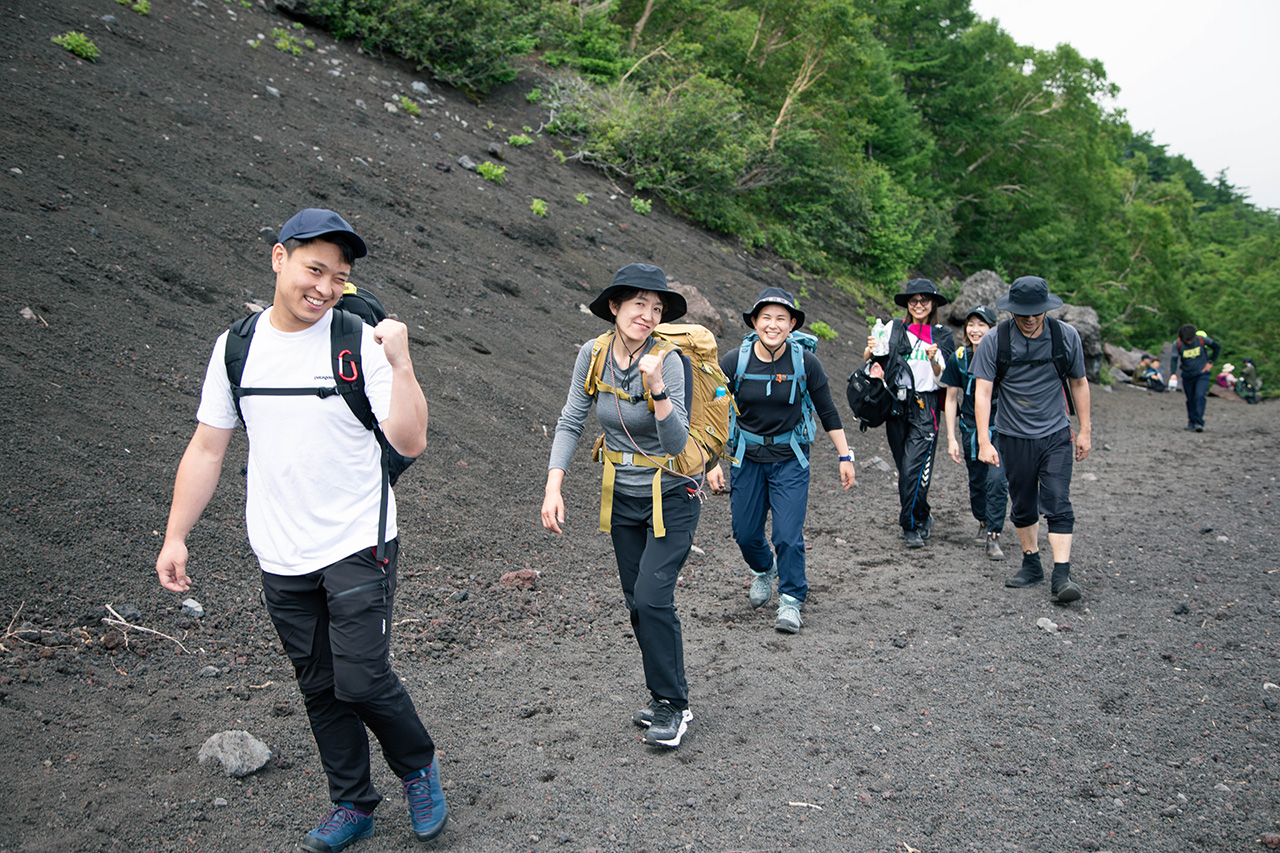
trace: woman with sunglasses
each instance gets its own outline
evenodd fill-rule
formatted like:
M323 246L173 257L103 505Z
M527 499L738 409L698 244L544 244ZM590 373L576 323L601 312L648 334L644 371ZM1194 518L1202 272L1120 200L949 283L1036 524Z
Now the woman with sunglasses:
M905 404L903 417L886 420L886 436L899 473L900 524L907 548L920 548L930 535L934 522L927 499L938 435L940 400L940 377L955 347L951 329L937 323L937 309L948 303L931 280L918 278L910 281L902 293L895 296L895 304L907 309L906 316L892 320L888 355L885 359L885 380L888 387L899 389L899 397ZM876 340L869 336L863 360L871 359Z

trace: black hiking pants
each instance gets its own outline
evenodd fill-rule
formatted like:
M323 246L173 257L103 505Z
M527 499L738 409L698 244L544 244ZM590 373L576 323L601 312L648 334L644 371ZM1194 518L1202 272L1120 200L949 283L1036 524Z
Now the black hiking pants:
M369 742L365 726L377 737L388 765L400 777L431 765L436 749L401 681L390 666L388 655L399 541L387 542L385 567L377 562L370 547L317 571L297 577L263 573L263 584L268 610L286 652L294 666L324 770L328 778L331 802L352 802L358 810L370 811L383 799L371 783Z
M904 531L922 528L929 517L931 510L928 500L928 493L937 443L938 391L915 392L907 401L905 417L886 420L886 435L899 475L898 485L900 504L899 524Z

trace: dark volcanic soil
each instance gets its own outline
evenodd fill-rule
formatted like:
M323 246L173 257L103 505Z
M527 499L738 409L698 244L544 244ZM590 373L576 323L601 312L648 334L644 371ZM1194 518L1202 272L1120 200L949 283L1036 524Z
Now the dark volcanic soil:
M455 165L547 117L523 97L539 81L531 74L478 107L447 88L417 96L409 84L425 75L307 30L319 48L296 58L271 48L270 31L289 22L255 4L155 0L146 18L112 2L14 2L0 27L4 115L0 161L5 374L0 666L0 850L287 850L326 810L326 790L297 690L259 600L258 570L243 536L242 439L237 439L220 488L189 544L203 619L189 619L153 575L176 464L190 435L211 342L253 300L270 300L269 233L299 206L333 206L358 226L372 251L354 272L409 324L416 367L431 405L430 451L399 486L403 546L395 660L440 748L453 821L437 847L463 851L555 850L1090 851L1260 850L1280 829L1279 692L1274 408L1210 400L1207 433L1184 434L1181 397L1095 387L1095 454L1075 468L1077 605L1053 606L1045 588L1011 592L1001 582L1015 566L984 561L968 515L961 467L941 461L933 494L939 526L925 550L907 554L896 534L893 479L865 462L887 454L882 431L851 435L860 463L857 487L841 493L830 447L816 451L808 530L811 594L799 636L776 635L771 612L750 610L725 498L710 499L679 593L695 722L678 752L655 752L640 743L629 713L646 699L606 537L594 529L599 477L582 450L567 483L569 529L556 540L537 522L547 454L576 346L601 328L579 309L623 262L649 260L702 291L726 319L722 345L736 340L736 317L765 283L803 291L806 313L840 333L820 351L836 381L854 368L868 310L822 281L791 279L782 264L685 226L656 205L648 218L632 212L627 188L553 157L551 139L506 151L507 180L499 187ZM222 729L248 729L276 753L268 768L239 781L195 760L203 741ZM380 763L379 835L352 850L416 850L396 781ZM103 52L96 65L78 61L48 40L70 29L87 31ZM542 572L534 592L499 586L502 573L526 567ZM421 100L420 119L383 107L401 93ZM102 622L129 604L147 633ZM529 211L534 197L549 203L545 220Z

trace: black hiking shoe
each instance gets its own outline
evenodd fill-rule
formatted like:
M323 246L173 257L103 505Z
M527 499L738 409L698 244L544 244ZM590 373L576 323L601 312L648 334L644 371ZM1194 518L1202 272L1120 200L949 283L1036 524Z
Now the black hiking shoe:
M922 540L926 540L930 537L932 529L934 525L934 518L930 514L920 529L920 535Z
M906 547L911 549L922 548L924 544L922 535L920 530L904 530L903 533Z
M648 705L634 712L632 718L633 723L638 726L649 727L653 721L656 708L663 703L657 699L652 699Z
M1039 556L1039 552L1023 553L1023 561L1020 570L1013 576L1006 579L1005 586L1009 588L1023 588L1038 584L1044 580L1044 575Z
M1081 588L1071 580L1069 573L1070 563L1055 563L1051 579L1051 593L1057 602L1065 604L1079 600L1082 596Z
M692 717L690 709L678 709L666 702L658 702L654 708L652 721L644 737L645 743L669 748L678 747Z

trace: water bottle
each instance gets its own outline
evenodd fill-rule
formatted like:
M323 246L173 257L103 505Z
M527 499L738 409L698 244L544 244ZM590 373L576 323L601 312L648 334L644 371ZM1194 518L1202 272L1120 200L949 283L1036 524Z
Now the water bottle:
M717 398L721 397L726 396L727 392L726 387L722 386L718 386L715 390L714 396Z
M872 349L872 356L883 356L888 354L889 348L889 340L891 329L891 325L885 323L877 317L871 333L876 342Z

